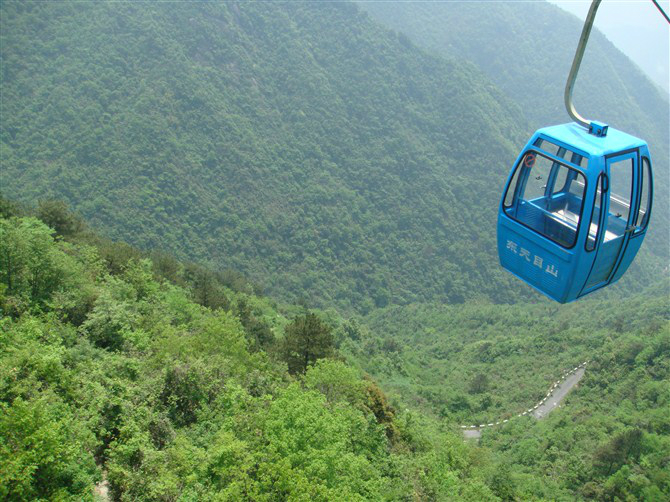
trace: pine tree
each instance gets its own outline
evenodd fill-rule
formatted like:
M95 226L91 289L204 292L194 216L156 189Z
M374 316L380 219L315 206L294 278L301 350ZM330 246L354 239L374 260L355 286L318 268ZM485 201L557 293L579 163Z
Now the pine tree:
M331 328L321 321L314 313L309 313L303 316L298 317L286 327L285 336L282 347L282 356L292 374L304 373L308 367L319 359L327 357L333 353L334 341Z

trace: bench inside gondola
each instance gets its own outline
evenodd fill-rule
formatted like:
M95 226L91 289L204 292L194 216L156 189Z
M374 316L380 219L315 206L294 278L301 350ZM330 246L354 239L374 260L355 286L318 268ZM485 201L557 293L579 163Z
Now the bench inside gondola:
M528 201L520 200L515 218L532 229L565 247L571 247L575 241L581 207L581 200L569 193L550 198L542 197Z

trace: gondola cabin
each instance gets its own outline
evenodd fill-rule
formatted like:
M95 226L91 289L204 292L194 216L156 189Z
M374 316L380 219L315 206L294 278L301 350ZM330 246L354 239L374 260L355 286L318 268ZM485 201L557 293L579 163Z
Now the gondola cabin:
M652 166L647 144L642 140L606 126L596 135L575 123L539 129L520 154L508 179L499 208L497 242L500 261L504 268L554 300L566 303L615 282L625 273L641 246L649 221L652 199Z

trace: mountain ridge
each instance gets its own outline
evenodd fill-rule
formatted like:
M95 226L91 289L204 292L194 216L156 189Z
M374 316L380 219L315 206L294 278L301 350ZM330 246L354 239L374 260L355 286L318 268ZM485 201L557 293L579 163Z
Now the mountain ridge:
M241 3L138 6L129 4L2 4L2 49L3 120L0 130L3 188L26 201L61 197L104 233L146 249L161 248L217 268L239 269L275 296L364 313L385 305L437 300L452 303L481 299L504 303L541 298L499 269L495 249L495 213L506 174L524 140L527 118L474 64L457 58L428 55L403 36L390 32L352 3ZM647 267L638 259L620 292L638 289L654 274L659 260L651 256Z

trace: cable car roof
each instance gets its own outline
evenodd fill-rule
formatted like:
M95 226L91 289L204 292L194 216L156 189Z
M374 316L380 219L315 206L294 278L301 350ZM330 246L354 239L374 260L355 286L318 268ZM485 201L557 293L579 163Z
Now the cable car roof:
M610 154L632 149L642 146L646 146L646 142L638 138L613 128L609 127L606 137L598 137L591 134L583 127L573 122L571 123L548 127L539 130L536 132L549 138L553 138L567 145L580 150L591 156L605 156Z

